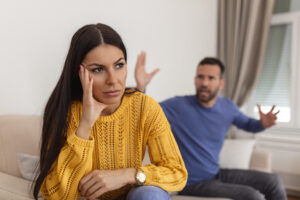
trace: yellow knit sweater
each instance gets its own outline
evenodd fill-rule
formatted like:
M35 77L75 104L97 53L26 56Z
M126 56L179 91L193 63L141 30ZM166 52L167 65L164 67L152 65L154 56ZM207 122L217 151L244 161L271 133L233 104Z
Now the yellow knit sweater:
M131 94L125 94L119 107L114 113L108 116L100 116L94 125L91 132L91 140L85 140L80 138L75 135L82 113L82 102L73 102L70 113L71 115L71 120L69 124L67 141L61 150L59 156L52 166L41 187L41 193L45 199L77 199L80 195L78 191L78 184L82 177L97 169L104 170L111 170L123 168L136 168L140 167L146 175L146 181L144 185L151 185L160 187L167 191L176 191L180 190L185 186L187 179L187 172L183 161L175 140L173 136L168 122L160 106L151 98L139 92ZM125 199L127 192L134 186L128 185L122 188L105 193L99 198L102 200ZM145 152L146 144L148 147L151 163L142 167L142 162Z

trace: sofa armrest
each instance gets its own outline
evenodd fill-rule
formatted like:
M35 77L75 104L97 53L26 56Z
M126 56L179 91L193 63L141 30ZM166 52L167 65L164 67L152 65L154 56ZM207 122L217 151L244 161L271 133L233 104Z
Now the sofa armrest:
M33 115L0 115L0 172L14 176L22 178L22 176L18 167L17 156L18 153L23 153L33 155L39 155L39 148L41 132L42 124L42 117Z
M255 170L266 172L272 172L272 156L270 152L260 149L254 149L252 153L251 159L250 162L250 169Z

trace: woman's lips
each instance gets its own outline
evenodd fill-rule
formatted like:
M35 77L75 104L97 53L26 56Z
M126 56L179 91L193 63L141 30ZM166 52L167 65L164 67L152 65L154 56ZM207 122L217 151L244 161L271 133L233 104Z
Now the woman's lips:
M108 96L118 96L120 94L120 90L113 90L115 91L111 91L103 92Z

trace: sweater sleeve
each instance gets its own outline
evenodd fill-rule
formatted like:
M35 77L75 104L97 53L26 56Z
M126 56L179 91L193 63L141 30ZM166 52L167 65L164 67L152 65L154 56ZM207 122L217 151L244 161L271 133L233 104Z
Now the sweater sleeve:
M168 122L160 106L154 100L150 99L147 117L145 125L145 131L148 135L147 141L151 163L140 168L146 175L146 180L145 185L150 185L157 186L167 191L179 191L183 189L186 184L187 178L187 171L184 164L183 160L176 142L172 133Z
M251 118L242 113L236 105L232 103L233 110L234 114L234 118L232 123L239 128L249 132L255 133L260 132L264 130L264 128L262 125L260 120L257 120L253 118Z
M74 110L72 107L71 111L71 115L72 114L67 133L67 140L65 144L62 148L60 152L58 157L49 170L48 174L44 180L40 190L44 198L49 200L56 199L78 199L79 195L78 189L78 185L81 178L92 170L92 156L94 144L94 139L87 140L77 137L75 133L77 129L79 123L79 119L73 118L79 113L72 113Z

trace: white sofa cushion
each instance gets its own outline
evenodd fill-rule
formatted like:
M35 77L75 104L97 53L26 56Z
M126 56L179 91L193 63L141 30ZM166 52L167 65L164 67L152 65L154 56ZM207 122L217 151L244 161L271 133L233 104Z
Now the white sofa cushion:
M220 159L219 163L221 168L236 169L249 169L251 157L254 148L255 142L255 140L242 140L236 139L232 140L230 139L226 139L224 143L223 147L220 154Z
M32 200L33 198L31 194L30 193L31 186L31 182L18 177L16 177L0 172L0 199L2 200L6 199L21 200Z

